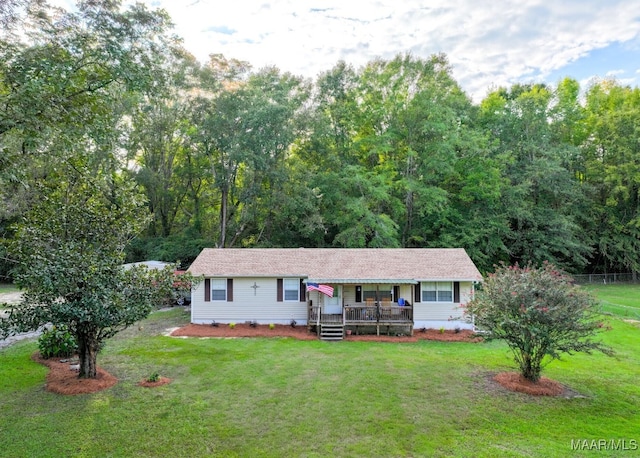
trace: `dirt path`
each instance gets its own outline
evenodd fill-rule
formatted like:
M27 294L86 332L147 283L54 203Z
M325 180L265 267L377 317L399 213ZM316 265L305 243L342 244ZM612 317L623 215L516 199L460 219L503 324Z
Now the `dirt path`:
M40 331L35 331L33 332L24 333L12 336L6 339L0 339L0 349L7 347L12 344L18 341L31 338L35 338L40 335ZM12 292L10 293L0 293L0 303L7 303L12 304L17 303L21 300L22 294L21 292ZM0 317L6 316L6 311L0 309Z
M8 293L0 293L0 303L17 303L21 300L22 294L21 292L10 292Z

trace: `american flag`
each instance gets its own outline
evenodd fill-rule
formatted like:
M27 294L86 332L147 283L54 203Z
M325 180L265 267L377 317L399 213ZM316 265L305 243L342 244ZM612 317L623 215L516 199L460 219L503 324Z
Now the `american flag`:
M327 285L323 285L316 283L309 282L307 285L306 290L309 291L313 291L315 290L320 292L330 297L333 297L333 293L334 289L331 286Z

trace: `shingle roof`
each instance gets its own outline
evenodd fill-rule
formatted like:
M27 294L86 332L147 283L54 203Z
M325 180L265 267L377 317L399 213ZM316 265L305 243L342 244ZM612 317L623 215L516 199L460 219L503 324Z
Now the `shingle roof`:
M156 269L160 270L169 265L171 263L161 261L151 260L143 261L131 263L124 264L123 266L125 269L129 269L134 266L143 265L150 269Z
M232 249L205 248L188 269L193 275L211 277L250 277L254 276L283 277L300 277L315 281L341 283L358 282L371 282L391 280L408 283L429 280L483 280L480 273L464 249L395 249L391 248L369 249L323 248L246 248Z

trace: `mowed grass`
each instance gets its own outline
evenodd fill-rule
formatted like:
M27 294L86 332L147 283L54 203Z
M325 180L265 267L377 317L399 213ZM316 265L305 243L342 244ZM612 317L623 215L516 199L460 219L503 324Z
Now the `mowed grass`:
M4 283L0 282L0 294L5 293L11 293L21 291L18 287L11 283Z
M622 317L640 320L640 285L624 284L619 283L607 285L585 285L583 287L593 293L601 302L603 312Z
M0 282L0 295L8 293L16 293L20 291L18 287L11 283L4 283ZM0 299L0 310L4 310L8 308L3 302L3 300L1 296Z
M425 342L409 344L386 343L298 341L287 339L178 339L161 335L162 329L188 322L188 315L178 309L157 313L111 340L99 358L99 364L120 379L117 386L92 395L62 396L43 391L46 368L29 360L36 343L21 343L0 351L0 457L186 456L309 457L343 456L400 457L406 456L517 457L620 456L621 451L573 451L572 440L625 440L627 447L640 439L640 327L613 317L602 339L616 349L617 357L574 355L549 365L543 374L564 384L580 395L568 398L531 397L503 390L491 382L490 374L514 368L507 347L500 343L451 343ZM150 390L136 385L155 371L174 380L171 384ZM627 451L625 457L639 452Z

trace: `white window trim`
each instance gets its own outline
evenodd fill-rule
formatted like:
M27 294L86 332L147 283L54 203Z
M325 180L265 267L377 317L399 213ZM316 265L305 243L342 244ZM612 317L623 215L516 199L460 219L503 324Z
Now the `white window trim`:
M300 278L283 278L283 302L300 302ZM296 282L295 288L296 294L295 299L287 299L287 291L291 292L295 290L292 288L287 288L287 284L288 280L291 283Z
M422 302L431 303L454 303L454 287L453 282L445 282L440 281L436 282L421 282L421 296ZM427 291L434 291L426 289L426 284L435 284L436 290L436 300L434 301L428 300L424 300L424 293ZM439 286L441 285L448 285L448 288L443 288L442 291L450 292L451 296L451 300L439 300L439 293L440 291Z
M227 284L227 278L222 279L218 278L212 278L210 283L211 289L210 293L212 302L226 302L228 297ZM224 291L224 299L214 299L214 291ZM222 283L223 288L217 287L219 288L214 288L216 282Z

